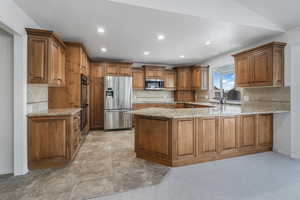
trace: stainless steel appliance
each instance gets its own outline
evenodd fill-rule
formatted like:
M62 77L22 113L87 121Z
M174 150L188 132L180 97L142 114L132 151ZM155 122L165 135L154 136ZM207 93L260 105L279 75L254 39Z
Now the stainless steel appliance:
M87 113L88 107L88 79L85 75L81 75L81 100L80 98L81 104L81 130L82 130L86 127L87 123L87 117L88 111Z
M164 89L164 80L160 79L146 79L145 82L145 89L148 90L160 90Z
M132 110L132 77L112 76L106 76L104 83L104 130L132 129L132 115L128 112Z

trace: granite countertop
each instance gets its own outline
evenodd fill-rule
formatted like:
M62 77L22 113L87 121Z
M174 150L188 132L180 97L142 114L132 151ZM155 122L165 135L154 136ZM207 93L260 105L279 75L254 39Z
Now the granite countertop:
M145 101L141 102L135 102L132 104L180 104L180 103L192 105L197 105L210 106L214 106L218 105L216 103L204 102L167 102L151 101Z
M232 116L237 115L258 114L262 114L283 113L290 112L290 104L280 104L264 103L262 104L254 104L232 105L218 105L214 107L210 108L184 108L180 109L158 108L149 108L133 111L132 113L137 115L148 116L158 117L173 118L184 118L205 117Z
M50 109L42 111L30 113L27 114L28 117L38 117L55 116L64 116L73 115L81 111L81 108L67 108L63 109L64 108L60 109Z

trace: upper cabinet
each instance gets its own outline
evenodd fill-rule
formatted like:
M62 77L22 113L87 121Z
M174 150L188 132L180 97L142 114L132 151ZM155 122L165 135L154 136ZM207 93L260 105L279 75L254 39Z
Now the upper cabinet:
M107 63L106 68L106 75L117 76L131 76L132 74L131 69L131 65L133 64L129 63Z
M144 66L145 74L145 78L152 78L163 79L164 77L164 72L165 68L164 67L152 66Z
M82 46L80 49L80 70L81 74L83 74L87 76L89 75L89 59L85 50Z
M205 91L209 89L209 66L204 66L206 67L200 66L196 66L192 68L192 89L195 90L200 90Z
M262 86L279 87L284 87L284 49L287 43L272 42L256 48L252 49L233 55L235 60L236 82L236 87L258 87Z
M172 70L165 70L164 73L164 86L166 90L176 90L176 71Z
M65 84L65 44L51 31L35 29L26 28L28 36L28 83L35 84L47 84L51 87L63 87Z
M133 68L132 73L133 89L136 90L144 90L144 72L143 68Z
M65 40L65 43L67 47L67 56L66 54L67 63L68 70L71 70L73 73L82 74L88 77L89 77L90 69L90 65L89 58L86 51L85 46L84 48L83 44L75 42L66 42ZM68 67L69 64L70 67Z
M179 67L181 68L176 68L177 74L177 85L176 90L184 91L187 90L189 91L192 90L192 69L189 67Z

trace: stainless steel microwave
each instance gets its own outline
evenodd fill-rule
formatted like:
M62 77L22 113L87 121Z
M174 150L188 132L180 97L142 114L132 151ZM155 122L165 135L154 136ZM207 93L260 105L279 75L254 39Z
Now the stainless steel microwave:
M160 79L146 79L145 82L145 90L160 90L164 89L164 80Z

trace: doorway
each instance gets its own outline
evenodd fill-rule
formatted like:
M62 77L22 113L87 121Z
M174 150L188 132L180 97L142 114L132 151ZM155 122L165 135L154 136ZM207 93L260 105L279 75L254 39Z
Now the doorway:
M12 35L0 28L0 112L0 125L1 129L0 134L0 174L6 174L13 173L13 101L14 103L13 94L13 56L14 52L13 51L13 35Z

